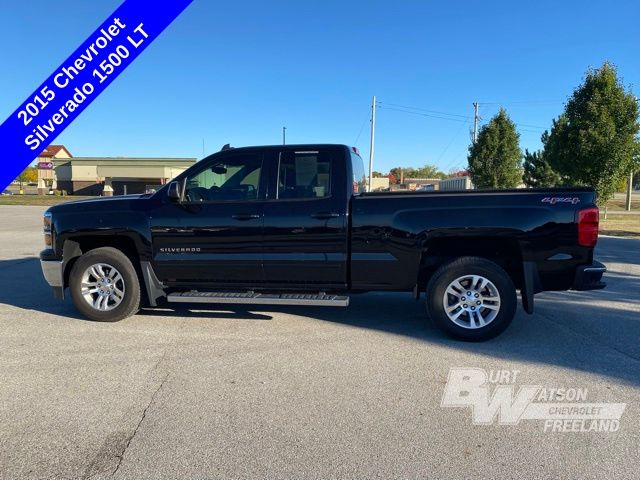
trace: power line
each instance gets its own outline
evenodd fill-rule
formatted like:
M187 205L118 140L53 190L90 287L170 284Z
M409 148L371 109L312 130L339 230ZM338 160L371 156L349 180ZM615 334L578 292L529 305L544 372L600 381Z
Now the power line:
M455 120L447 117L454 117L457 119L465 119L456 121L466 121L470 123L468 115L457 114L409 106L397 104L389 102L382 102L378 101L377 103L381 108L385 108L389 110L397 111L419 115L432 118ZM558 103L560 102L532 101L524 101L520 102L505 102L501 103L497 102L476 102L478 105L478 111L485 106L490 105L520 104L531 103L541 104L542 103ZM514 122L517 126L522 127L546 130L547 127L522 123L518 122Z
M468 115L455 114L438 111L425 109L417 107L413 107L400 105L392 103L384 102L378 102L378 104L383 105L388 105L394 107L410 110L414 110L424 112L435 114L442 115L457 117L468 119Z
M526 129L538 129L543 131L546 130L546 127L517 122L513 122L520 130L525 131L529 131ZM487 105L497 105L497 103L485 102L476 102L478 106L483 107ZM521 127L525 127L526 128L521 128Z
M520 128L519 126L518 131L523 132L531 133L542 134L542 131L538 130L534 130L525 128Z
M362 123L358 134L355 140L352 145L355 146L359 145L358 144L358 141L363 131L364 127L369 119L369 113L367 113L367 115Z
M446 117L413 111L400 109L387 106L380 105L379 108L394 111L411 114L430 118L434 118L453 121L465 123L469 124L468 116L462 118L466 118L466 120L455 118Z
M457 138L462 131L465 125L463 124L458 128L453 136L437 158L435 163L438 164L444 155L448 150ZM451 166L451 161L450 164Z
M472 122L469 115L456 114L410 106L403 105L387 102L376 101L378 108L430 118L453 121L463 124L460 129L458 129L437 158L436 163L439 163L444 155L455 141L465 124L471 124L475 125L475 135L476 137L479 129L480 113L481 109L488 105L495 105L500 103L494 102L474 102L474 119ZM514 122L514 125L522 132L539 134L547 128L535 125ZM529 102L511 102L501 103L499 105L515 103L543 103L536 101ZM557 102L547 102L550 103L559 103ZM449 166L454 163L450 162Z
M561 101L555 100L557 101L533 100L527 101L519 101L497 102L478 102L484 105L523 105L527 104L534 105L556 105L561 104L565 101Z
M381 105L381 102L378 102L379 107L377 108L393 111L426 117L446 120L459 122L469 124L473 123L469 118L469 116L463 117L463 119L446 117L424 113ZM520 130L525 131L533 131L529 129L538 129L541 131L547 130L545 127L519 123L513 122ZM534 133L542 133L535 130ZM526 128L519 128L524 127Z
M546 127L544 127L533 125L521 123L517 122L516 125L524 127L538 129L542 130L546 130Z

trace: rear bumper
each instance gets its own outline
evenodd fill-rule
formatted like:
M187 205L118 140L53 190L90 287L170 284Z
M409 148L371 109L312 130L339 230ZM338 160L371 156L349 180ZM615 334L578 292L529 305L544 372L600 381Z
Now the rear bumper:
M606 271L606 266L599 262L595 261L589 265L584 265L577 268L572 288L574 290L592 290L605 288L606 284L600 280Z

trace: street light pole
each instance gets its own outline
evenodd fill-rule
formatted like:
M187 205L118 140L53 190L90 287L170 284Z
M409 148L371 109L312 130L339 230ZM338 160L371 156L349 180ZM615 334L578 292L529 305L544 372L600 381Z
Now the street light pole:
M282 140L284 146L286 143L286 128L284 125L282 128Z

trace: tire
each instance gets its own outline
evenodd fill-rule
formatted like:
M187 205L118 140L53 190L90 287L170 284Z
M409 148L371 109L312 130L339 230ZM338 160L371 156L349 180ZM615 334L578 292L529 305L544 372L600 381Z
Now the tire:
M468 341L481 341L496 337L506 329L512 321L516 311L517 302L516 289L509 275L496 263L480 257L462 257L440 267L432 276L426 289L426 303L428 315L438 327L448 335L455 338Z
M106 322L115 322L131 316L138 312L140 305L140 298L141 292L139 279L133 265L127 256L119 250L111 247L102 247L90 251L81 256L74 264L70 273L69 288L73 302L78 311L90 320ZM83 292L83 282L86 286Z

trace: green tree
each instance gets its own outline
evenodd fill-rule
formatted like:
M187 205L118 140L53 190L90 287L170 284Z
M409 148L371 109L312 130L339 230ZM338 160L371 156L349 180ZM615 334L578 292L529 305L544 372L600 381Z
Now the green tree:
M524 159L523 168L524 166L523 182L528 187L554 187L560 185L562 182L560 175L556 173L545 159L543 152L539 151L532 153L525 149Z
M618 77L616 68L609 63L604 63L601 68L588 70L583 84L576 88L567 103L564 111L553 123L550 133L543 137L544 147L544 157L554 170L573 184L594 186L597 193L598 203L602 204L612 197L622 177L629 174L634 167L633 157L638 147L637 135L640 130L638 102L632 93L626 90Z
M20 173L16 179L20 185L20 190L23 190L23 183L30 183L38 181L38 173L36 167L28 167Z
M405 179L408 178L439 178L441 179L446 178L446 174L433 165L427 164L421 168L405 167L395 167L391 169L389 175L395 178L399 182L401 177Z
M476 143L471 145L468 156L469 172L476 187L481 188L511 188L516 187L522 182L522 174L521 163L522 153L519 146L519 135L516 130L515 124L512 122L504 109L500 109L499 113L490 120L488 124L481 128Z
M414 176L416 178L438 178L443 179L446 175L441 171L434 165L427 164L422 167L416 170Z

